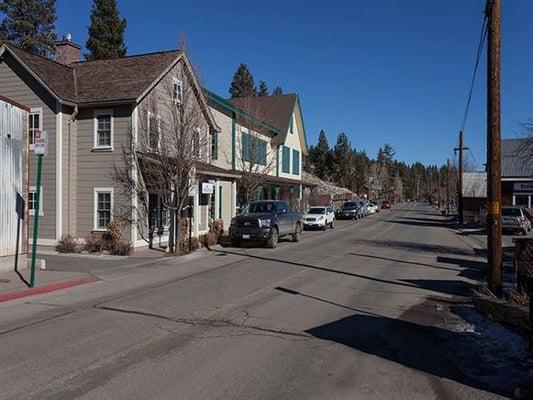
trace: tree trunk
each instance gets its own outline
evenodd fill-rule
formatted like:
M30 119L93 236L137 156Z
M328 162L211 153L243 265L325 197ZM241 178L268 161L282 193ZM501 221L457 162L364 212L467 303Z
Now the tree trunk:
M176 217L175 223L176 225L175 234L176 242L176 246L175 246L177 254L179 255L181 251L181 199L178 199L178 196L176 192L175 195Z
M170 208L170 221L169 234L169 238L168 242L169 252L174 253L175 245L175 212L176 212L174 208Z

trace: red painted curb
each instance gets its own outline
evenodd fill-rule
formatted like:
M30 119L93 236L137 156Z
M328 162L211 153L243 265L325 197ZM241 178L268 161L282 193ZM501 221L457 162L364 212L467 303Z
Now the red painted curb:
M77 286L97 281L100 280L94 276L85 276L87 277L77 278L60 282L27 289L22 290L14 292L10 292L5 294L0 294L0 303L7 301L13 300L34 295L46 293Z

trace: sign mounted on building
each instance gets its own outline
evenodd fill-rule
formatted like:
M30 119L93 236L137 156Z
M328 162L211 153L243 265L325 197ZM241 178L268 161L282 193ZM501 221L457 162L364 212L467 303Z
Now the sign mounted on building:
M34 136L34 154L37 155L41 155L45 156L47 155L48 145L48 136L46 131L44 131L36 130Z
M203 184L202 182L202 194L213 194L214 192L214 184L210 183L208 183L204 182Z
M533 181L529 182L515 182L513 185L513 191L516 192L529 193L533 193Z

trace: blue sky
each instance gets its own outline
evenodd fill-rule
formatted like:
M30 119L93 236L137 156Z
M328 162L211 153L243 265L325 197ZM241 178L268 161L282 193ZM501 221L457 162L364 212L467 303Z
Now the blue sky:
M272 87L280 84L285 92L299 92L309 143L315 143L320 130L325 129L332 146L338 132L346 132L357 150L366 150L373 158L384 142L390 142L396 150L398 159L440 164L452 157L465 105L482 18L485 0L419 0L329 1L279 0L261 1L228 0L222 1L118 0L120 12L128 21L126 36L129 54L176 48L180 34L185 35L193 62L199 67L203 85L225 97L232 77L240 61L247 64L257 82L264 80ZM533 36L533 2L529 0L503 0L502 137L516 137L519 122L533 116L533 48L530 43ZM479 169L485 161L486 114L485 109L486 62L484 54L478 76L464 141L471 148ZM70 31L75 42L85 44L92 0L58 0L58 36Z

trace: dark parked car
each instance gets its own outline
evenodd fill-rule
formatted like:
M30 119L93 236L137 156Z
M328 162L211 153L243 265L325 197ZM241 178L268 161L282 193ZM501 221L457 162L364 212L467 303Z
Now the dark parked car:
M508 206L510 207L502 207L501 213L502 215L502 230L517 231L525 235L532 229L532 224L528 217L527 212L523 209L519 207L513 206L514 207Z
M336 219L358 219L363 217L363 213L362 206L356 201L349 201L344 203L342 207L336 210L335 215Z
M296 242L300 240L303 227L303 214L299 212L290 210L287 203L283 201L256 201L250 203L244 207L242 213L232 219L229 231L232 246L236 247L240 246L242 240L250 240L264 242L267 247L273 248L277 246L279 237L291 235L292 239Z
M387 200L383 200L381 205L381 209L391 209L391 202Z

